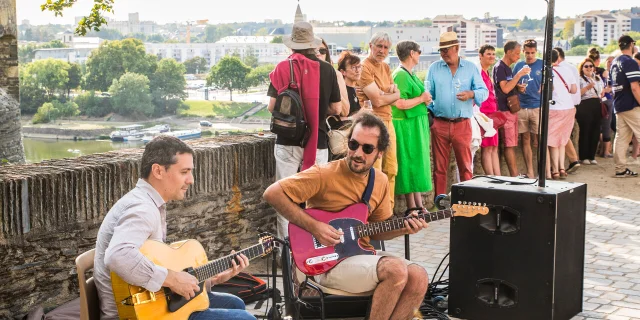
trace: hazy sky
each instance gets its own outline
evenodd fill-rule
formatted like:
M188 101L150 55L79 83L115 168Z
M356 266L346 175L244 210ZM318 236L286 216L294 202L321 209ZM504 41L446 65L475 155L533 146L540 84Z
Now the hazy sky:
M503 18L521 18L525 15L534 18L540 18L547 13L546 2L542 0L502 1L463 0L445 1L396 1L390 0L338 1L334 0L316 1L301 0L300 4L303 12L309 20L322 20L327 21L342 20L349 21L368 20L372 21L431 18L440 14L462 14L465 18L482 17L486 11ZM153 20L159 23L180 22L191 20L209 19L209 23L222 23L240 21L255 21L260 22L266 19L282 19L286 24L293 21L297 1L292 0L128 0L115 0L115 19L125 21L128 13L139 12L141 20ZM56 17L50 12L42 12L39 6L47 0L17 0L18 21L28 19L33 24L45 24L50 23L73 24L75 16L87 15L93 3L91 0L79 0L75 6L64 13L64 17ZM638 4L638 0L556 0L555 15L564 17L577 15L591 10L614 9L626 9ZM502 6L498 3L510 3ZM452 5L440 5L446 3Z

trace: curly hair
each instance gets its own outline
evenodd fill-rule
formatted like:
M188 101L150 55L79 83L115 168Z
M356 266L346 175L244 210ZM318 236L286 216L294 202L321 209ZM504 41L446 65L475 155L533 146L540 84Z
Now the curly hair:
M354 128L359 124L363 127L372 128L376 128L376 127L380 130L380 134L378 138L377 149L382 152L386 151L389 146L390 142L390 136L388 131L385 125L380 118L367 111L360 111L356 116L348 135L348 139L350 140L352 136Z

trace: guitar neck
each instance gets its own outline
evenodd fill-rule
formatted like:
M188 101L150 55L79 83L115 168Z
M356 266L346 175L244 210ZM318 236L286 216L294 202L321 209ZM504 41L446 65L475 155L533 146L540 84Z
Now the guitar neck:
M250 260L264 255L265 251L263 244L258 244L247 248L240 251L235 254L231 254L215 260L211 261L206 264L196 268L194 268L195 272L195 275L199 282L202 282L232 267L232 262L238 254L243 254ZM236 259L236 264L238 263Z
M405 217L403 218L396 218L389 220L365 224L359 225L357 228L358 238L369 236L381 233L384 233L405 228L404 221L412 217ZM421 218L428 222L435 221L452 217L453 211L449 209L445 210L441 210L436 212L430 212L418 214L417 218Z

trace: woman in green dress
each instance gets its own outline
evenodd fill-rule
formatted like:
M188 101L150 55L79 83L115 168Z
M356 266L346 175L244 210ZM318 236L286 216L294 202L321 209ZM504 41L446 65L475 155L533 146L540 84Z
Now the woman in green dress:
M432 183L430 157L430 138L427 105L431 103L432 99L428 91L425 91L424 84L416 75L412 73L412 69L418 64L421 52L420 47L416 42L409 40L397 42L396 51L401 64L392 74L394 81L400 92L400 97L392 107L393 124L396 131L397 154L398 164L398 174L396 178L395 194L400 194L405 196L407 208L423 208L422 193L432 191Z

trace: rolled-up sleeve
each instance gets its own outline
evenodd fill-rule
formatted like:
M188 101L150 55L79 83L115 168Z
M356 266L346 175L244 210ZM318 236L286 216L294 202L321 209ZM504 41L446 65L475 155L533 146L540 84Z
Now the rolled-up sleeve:
M139 250L143 243L159 228L161 223L159 215L154 216L158 210L148 205L139 204L130 206L125 210L114 229L113 235L108 247L105 252L105 263L109 270L114 272L129 284L142 287L153 292L160 290L167 276L168 272L166 268L156 265L143 255Z
M476 72L473 72L472 83L472 89L474 93L474 98L475 104L479 106L488 98L489 94L488 90L483 80L478 68L474 66Z

